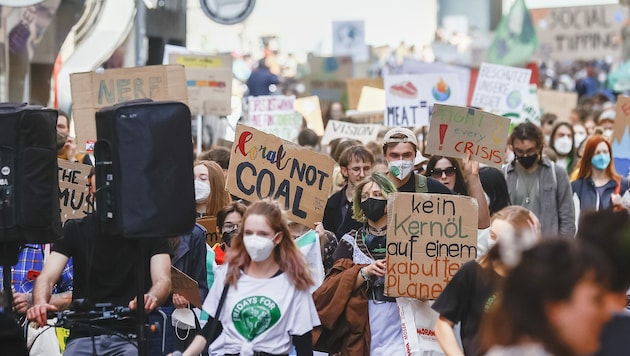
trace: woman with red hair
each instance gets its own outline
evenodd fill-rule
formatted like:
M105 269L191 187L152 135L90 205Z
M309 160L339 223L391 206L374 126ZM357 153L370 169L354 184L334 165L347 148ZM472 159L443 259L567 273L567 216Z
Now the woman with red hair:
M614 163L612 159L612 151L610 143L601 135L595 135L588 138L585 146L583 155L578 168L579 172L576 180L572 183L572 189L579 199L581 213L588 211L596 211L604 209L610 209L621 205L621 198L620 194L621 189L627 189L628 185L627 179L620 176L615 170Z

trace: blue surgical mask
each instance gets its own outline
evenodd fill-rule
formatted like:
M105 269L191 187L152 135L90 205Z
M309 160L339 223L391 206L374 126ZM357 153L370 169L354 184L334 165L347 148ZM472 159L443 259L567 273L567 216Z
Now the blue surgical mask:
M592 157L591 162L594 168L595 168L599 170L605 170L609 165L611 161L610 155L605 153L601 153L596 155Z

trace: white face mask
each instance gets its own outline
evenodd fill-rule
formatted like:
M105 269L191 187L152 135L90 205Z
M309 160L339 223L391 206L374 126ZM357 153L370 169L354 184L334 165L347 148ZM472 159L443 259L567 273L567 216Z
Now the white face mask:
M176 328L187 330L196 329L195 320L195 316L194 312L190 309L186 308L180 308L174 310L171 317L172 319L172 325Z
M202 203L206 202L210 194L211 189L209 183L203 181L197 180L194 181L195 189L195 197L196 203Z
M554 141L554 148L558 154L562 155L566 155L570 152L573 147L573 141L567 136L563 136Z
M272 239L254 234L250 235L245 235L243 238L243 242L248 253L252 260L256 262L260 262L264 261L269 258L274 249L275 245Z
M407 160L399 160L393 161L388 163L389 169L393 176L399 179L399 180L403 180L412 172L413 168L413 161Z
M587 135L586 133L576 133L574 136L574 147L577 148L578 148L581 143L586 139Z
M603 133L603 135L609 137L607 138L612 138L613 134L613 130L611 129L605 129Z

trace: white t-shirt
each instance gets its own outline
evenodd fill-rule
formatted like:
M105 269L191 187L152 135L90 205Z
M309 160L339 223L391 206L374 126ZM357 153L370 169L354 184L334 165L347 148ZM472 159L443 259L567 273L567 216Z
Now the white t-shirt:
M241 273L238 283L238 288L229 287L224 305L219 318L223 326L222 340L224 354L239 353L248 349L255 351L273 354L288 354L292 348L292 335L302 335L310 331L316 326L321 324L311 294L307 291L298 291L288 278L285 272L268 279L257 279ZM214 283L203 305L203 311L214 317L223 288L226 275L228 268L224 268L216 274Z

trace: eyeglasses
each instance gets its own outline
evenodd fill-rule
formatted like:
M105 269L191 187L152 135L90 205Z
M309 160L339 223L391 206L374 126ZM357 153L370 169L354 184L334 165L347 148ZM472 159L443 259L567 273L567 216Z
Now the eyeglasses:
M449 168L441 169L437 168L433 169L429 172L432 177L437 179L442 177L443 174L446 174L447 177L451 177L451 176L455 175L456 167L447 167Z
M224 224L222 228L222 232L230 233L236 230L238 230L238 224L228 223L224 223Z

